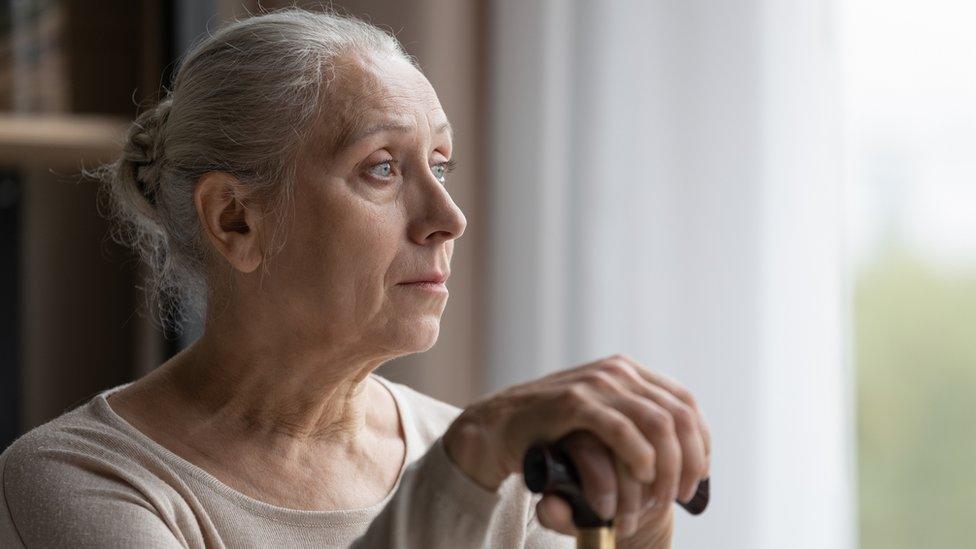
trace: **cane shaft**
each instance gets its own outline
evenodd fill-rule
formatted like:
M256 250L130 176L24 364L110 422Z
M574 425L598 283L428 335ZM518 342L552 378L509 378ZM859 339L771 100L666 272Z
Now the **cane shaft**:
M576 549L616 549L616 540L614 527L579 528L576 538Z

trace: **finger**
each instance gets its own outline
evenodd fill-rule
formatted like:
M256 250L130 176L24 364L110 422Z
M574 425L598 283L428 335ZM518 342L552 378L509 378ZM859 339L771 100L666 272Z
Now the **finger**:
M642 520L646 522L649 518L659 516L665 510L671 508L672 500L659 500L655 493L655 486L644 484L642 487L642 499L643 505L641 511Z
M649 384L639 386L638 390L642 396L657 403L671 414L674 423L674 427L682 452L682 458L679 489L679 498L683 501L688 501L693 497L699 482L707 473L707 459L696 413L692 408L672 395L663 388Z
M581 367L590 370L596 369L607 373L623 381L639 381L663 388L697 412L707 456L711 451L711 436L702 412L697 402L691 393L683 385L672 378L661 373L653 371L626 354L619 353L607 358Z
M576 528L572 520L572 511L568 503L560 497L555 495L546 495L536 504L536 513L540 524L549 529L568 535L575 536L577 532Z
M689 469L688 474L682 476L681 495L693 494L699 480L709 475L711 452L711 437L709 428L703 414L696 401L689 391L672 378L650 370L627 355L619 354L610 358L611 364L619 361L631 367L614 371L619 377L631 379L632 383L627 387L644 396L650 398L667 409L675 416L683 450L686 455L686 465ZM692 435L682 430L682 424L688 424L684 420L689 411L686 407L690 408L696 434ZM699 441L690 440L690 437L697 437Z
M609 357L588 363L569 370L559 372L560 377L577 376L583 372L591 371L595 369L606 371L622 380L631 379L637 379L665 389L677 398L692 408L697 414L698 427L707 458L711 457L711 434L701 409L692 394L680 383L667 375L651 370L628 355L622 353L618 353Z
M710 476L711 464L711 437L709 428L707 422L702 415L700 411L698 411L698 428L701 438L704 457L704 462L702 467L702 471L700 475L699 481Z
M707 421L700 410L698 411L699 421L699 429L702 435L706 458L705 479L710 475L710 470L712 447L710 429Z
M552 417L553 423L561 423L563 433L579 429L591 431L618 456L626 462L634 476L644 482L652 482L656 477L655 462L656 451L642 431L627 415L604 403L602 395L592 395L590 390L584 385L574 385L560 397L565 401L560 405L555 406L561 413Z
M696 401L689 391L680 383L676 380L662 373L653 371L631 357L625 354L616 354L607 361L620 361L632 367L642 378L655 385L662 387L666 389L678 398L690 406L697 408L698 406Z
M618 498L618 508L615 525L619 534L623 537L631 536L636 531L641 504L643 485L630 474L626 466L618 459L614 459L617 474Z
M705 463L704 472L701 478L706 478L709 476L711 456L711 436L707 421L704 416L700 408L695 407L698 430L701 437L703 450L705 458Z
M609 448L597 437L588 431L575 431L562 439L561 444L570 456L580 476L584 497L594 511L604 519L609 520L613 518L618 509L617 483L618 475L614 464L615 459Z
M616 397L617 407L629 417L634 418L643 435L650 441L656 453L656 475L653 481L654 497L662 501L674 501L678 495L683 459L681 446L676 433L674 419L668 411L652 400L629 394Z

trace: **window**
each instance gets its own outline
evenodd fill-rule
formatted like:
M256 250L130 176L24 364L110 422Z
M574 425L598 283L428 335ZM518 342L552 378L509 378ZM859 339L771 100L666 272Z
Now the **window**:
M976 459L976 298L976 35L972 31L976 5L950 0L923 2L880 0L850 0L838 4L843 11L849 200L848 229L854 284L854 353L858 374L858 427L860 535L862 548L965 547L971 543Z

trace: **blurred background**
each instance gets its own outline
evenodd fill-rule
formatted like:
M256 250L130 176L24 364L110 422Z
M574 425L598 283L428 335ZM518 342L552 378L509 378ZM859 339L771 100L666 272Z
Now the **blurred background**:
M973 546L969 528L976 518L976 426L976 96L976 6L952 0L683 0L340 0L333 5L389 29L417 56L456 129L456 170L449 185L470 223L452 262L451 299L434 349L385 364L379 373L460 406L487 392L621 351L684 382L698 398L714 433L713 501L701 517L678 514L677 548L900 548ZM98 392L149 372L196 337L196 327L181 335L163 333L143 315L138 261L107 239L94 184L78 174L117 154L124 125L155 100L185 49L227 20L293 2L221 0L0 0L0 446Z

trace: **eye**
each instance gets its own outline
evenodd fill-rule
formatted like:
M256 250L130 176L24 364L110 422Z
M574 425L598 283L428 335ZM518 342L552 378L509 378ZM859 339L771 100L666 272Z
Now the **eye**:
M431 169L436 178L442 183L446 183L446 175L455 169L457 163L453 160L448 160L448 161L437 164L431 167Z
M381 179L388 179L393 173L393 160L387 160L382 162L381 162L374 165L369 168L369 174L374 177Z

